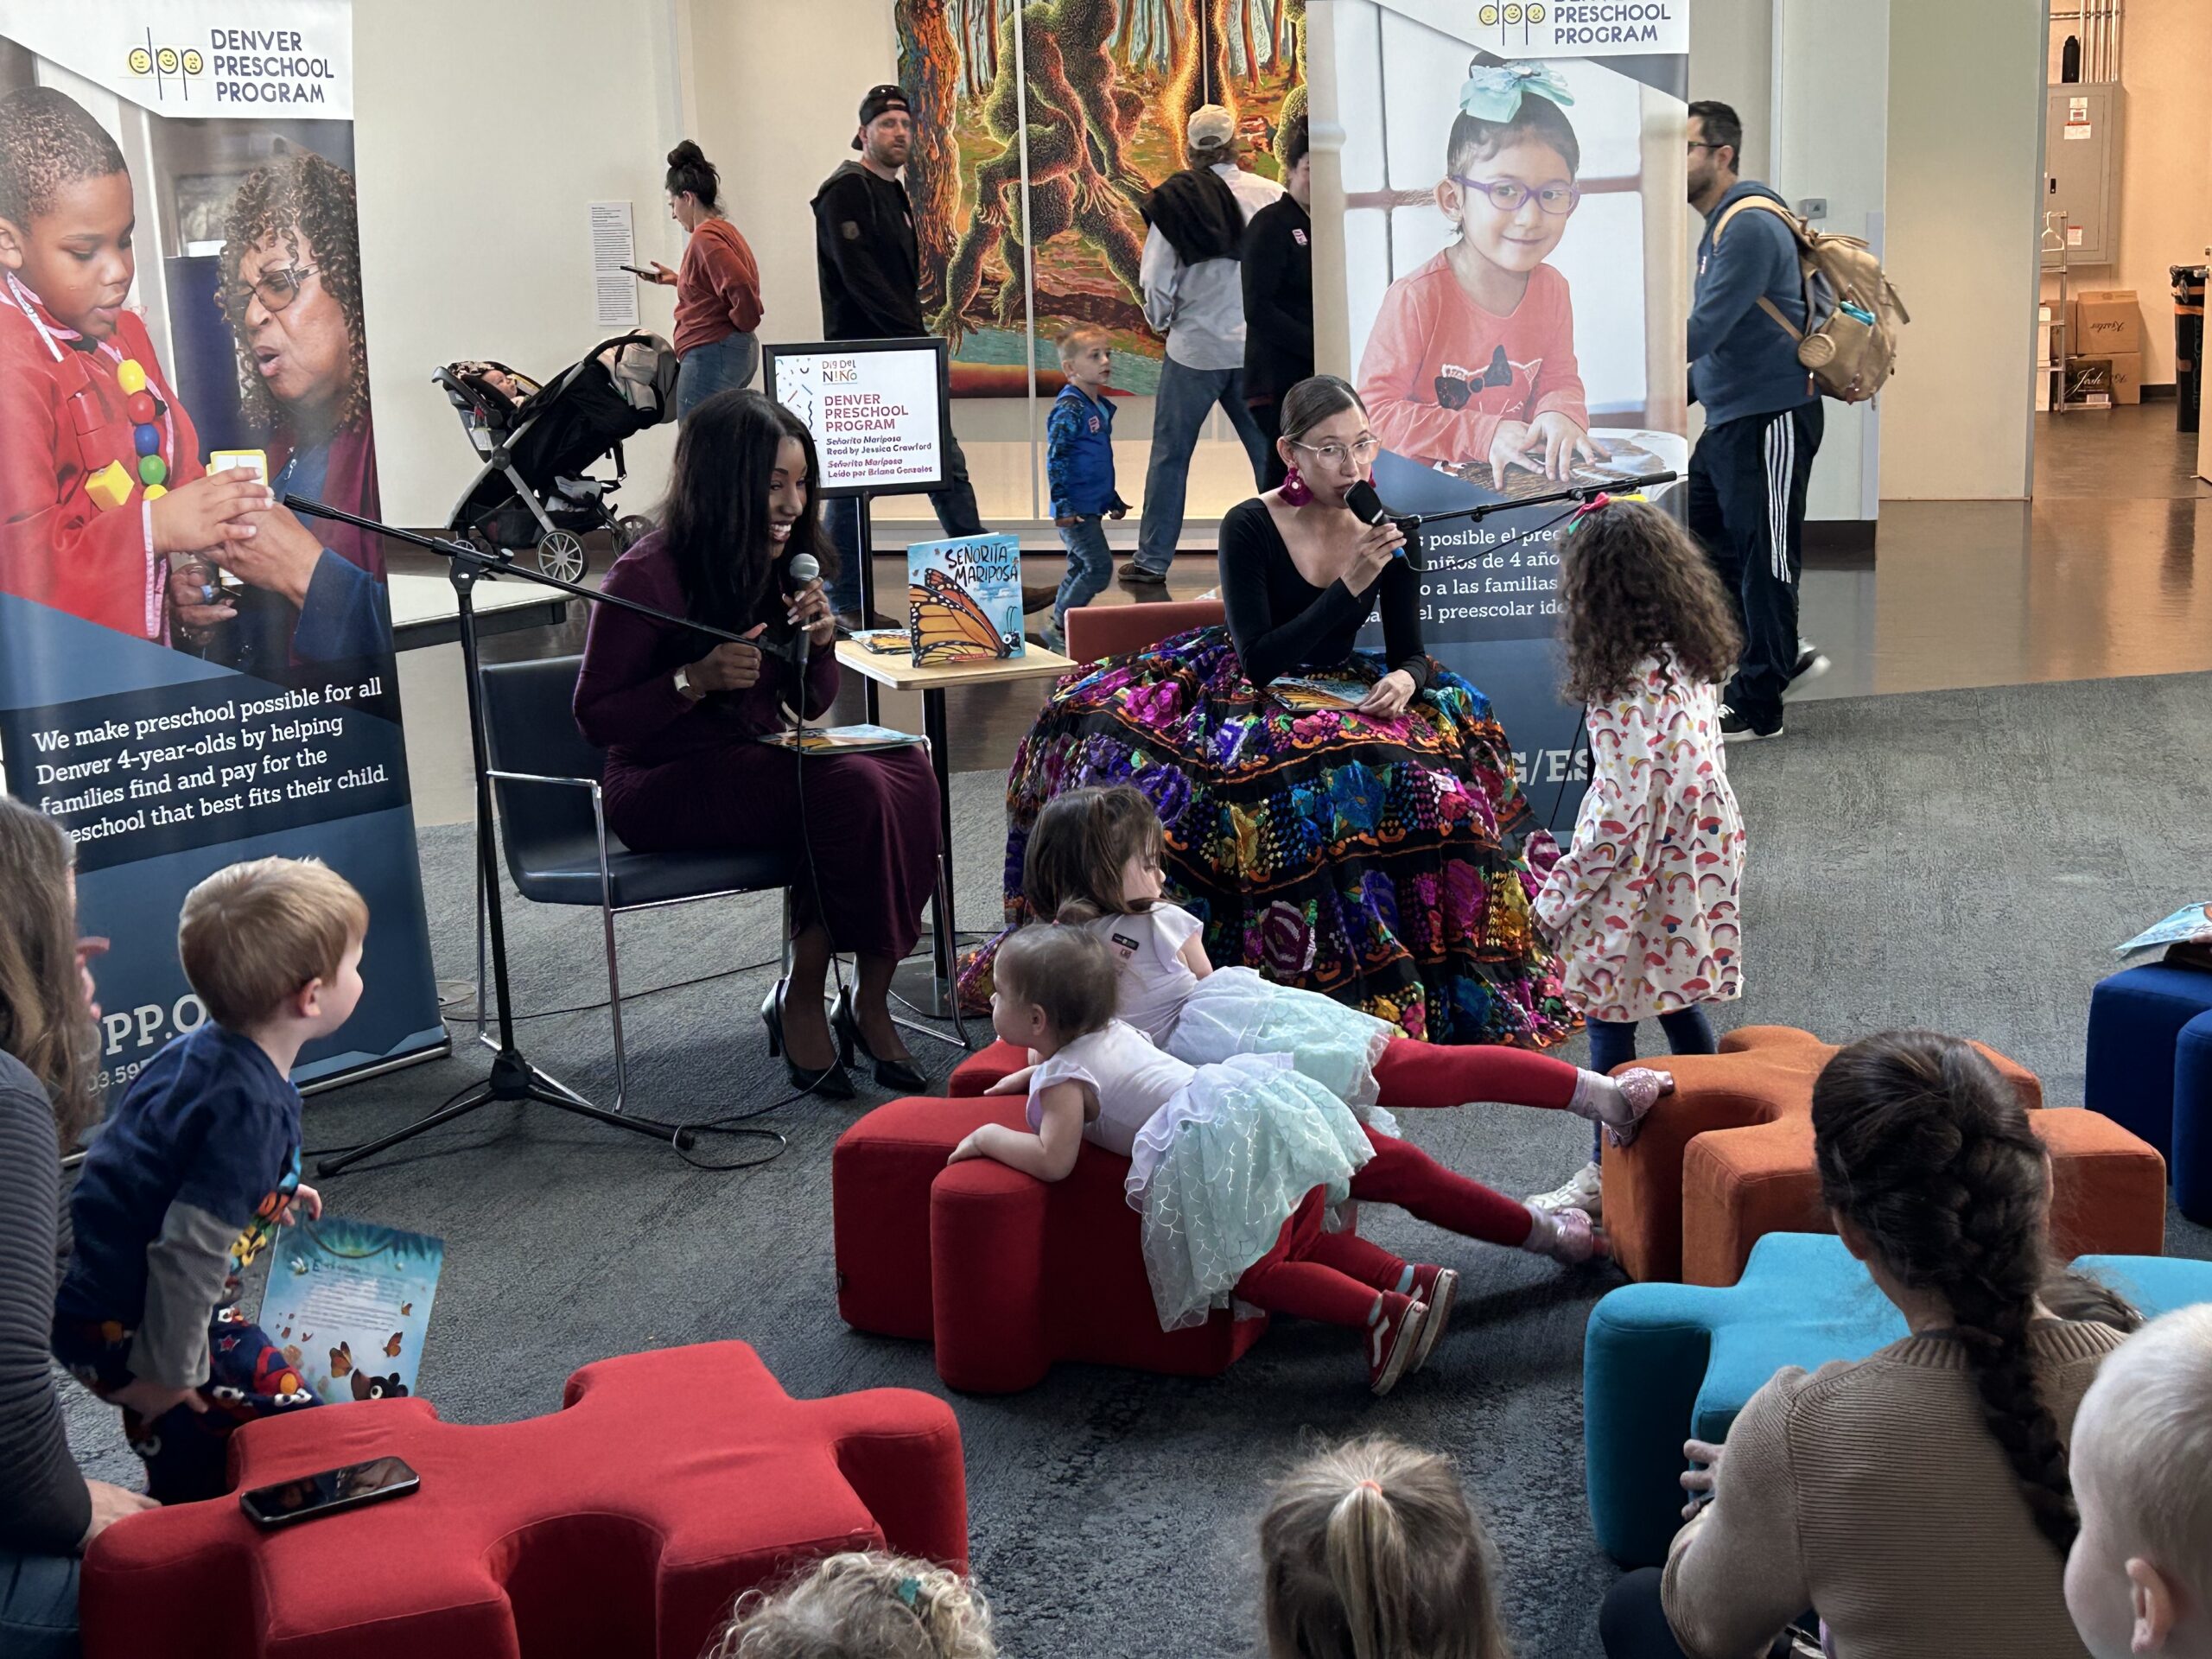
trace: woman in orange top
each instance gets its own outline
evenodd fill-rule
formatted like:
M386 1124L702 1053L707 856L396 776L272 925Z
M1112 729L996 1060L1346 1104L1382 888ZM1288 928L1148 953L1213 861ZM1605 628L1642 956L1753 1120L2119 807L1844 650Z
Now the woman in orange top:
M748 244L717 207L719 173L694 143L686 139L669 153L665 183L672 218L690 234L678 271L653 261L656 282L677 288L673 346L680 362L675 410L680 422L709 395L749 385L759 364L759 348L755 333L763 316L757 263Z

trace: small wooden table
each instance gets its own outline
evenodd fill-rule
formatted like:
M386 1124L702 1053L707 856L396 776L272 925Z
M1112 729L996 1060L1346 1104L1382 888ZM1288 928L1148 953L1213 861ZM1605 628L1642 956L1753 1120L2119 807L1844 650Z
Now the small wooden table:
M931 968L935 1001L929 1011L938 1018L950 1015L955 994L957 925L949 871L952 849L949 753L944 693L955 687L1059 677L1080 666L1071 658L1029 643L1020 658L977 658L950 664L919 666L904 651L878 654L853 639L841 639L835 647L840 667L860 676L875 686L922 693L925 730L939 791L941 847L948 866L936 911Z

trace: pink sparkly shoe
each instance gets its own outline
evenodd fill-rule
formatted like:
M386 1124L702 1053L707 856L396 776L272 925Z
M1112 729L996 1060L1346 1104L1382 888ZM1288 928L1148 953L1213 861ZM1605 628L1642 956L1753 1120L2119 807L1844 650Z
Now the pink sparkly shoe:
M1601 1125L1610 1143L1618 1147L1626 1147L1637 1138L1642 1121L1659 1099L1674 1091L1675 1083L1670 1073L1636 1066L1614 1077L1585 1071L1580 1077L1568 1109Z
M1543 1211L1529 1206L1534 1220L1530 1235L1520 1248L1567 1265L1580 1265L1599 1257L1610 1255L1610 1243L1586 1211L1573 1208Z

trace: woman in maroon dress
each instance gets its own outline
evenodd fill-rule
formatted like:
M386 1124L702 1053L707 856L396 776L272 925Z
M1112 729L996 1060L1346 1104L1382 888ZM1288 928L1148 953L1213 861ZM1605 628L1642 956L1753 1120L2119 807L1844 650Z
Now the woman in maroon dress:
M925 1085L893 1024L887 999L893 966L914 948L939 849L936 780L920 748L804 759L756 741L785 722L780 704L800 699L796 671L752 644L722 643L612 607L594 607L573 709L583 736L608 753L604 779L609 825L637 851L785 851L794 861L795 936L790 971L762 1007L773 1051L784 1052L795 1085L830 1098L849 1098L854 1090L839 1058L866 1052L880 1084L910 1091ZM836 554L820 531L814 444L796 416L757 392L725 391L702 402L681 430L663 527L623 554L606 575L603 591L779 645L805 632L812 652L802 695L810 718L828 709L838 685L832 615L819 580L795 585L785 572L787 556L810 550L828 572ZM832 1022L824 1009L827 970L834 950L856 955L857 988L841 997Z

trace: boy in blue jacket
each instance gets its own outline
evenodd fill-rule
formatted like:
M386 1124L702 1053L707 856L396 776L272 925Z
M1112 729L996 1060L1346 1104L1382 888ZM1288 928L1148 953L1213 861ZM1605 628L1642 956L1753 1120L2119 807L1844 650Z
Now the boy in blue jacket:
M301 1098L289 1077L302 1046L341 1027L358 1004L367 906L353 887L320 862L268 857L219 869L188 893L180 918L179 948L187 977L209 1018L166 1046L137 1074L88 1152L71 1201L74 1249L56 1302L54 1353L92 1391L124 1410L125 1436L147 1465L149 1494L164 1503L207 1499L226 1491L227 1437L242 1421L315 1405L296 1361L236 1307L245 1274L285 1222L320 1217L320 1195L301 1182Z
M1780 736L1783 730L1783 697L1792 682L1825 671L1828 659L1798 638L1798 592L1808 481L1824 426L1820 393L1796 357L1796 341L1758 302L1767 299L1802 333L1808 321L1795 235L1782 216L1758 205L1731 212L1748 197L1782 200L1770 187L1737 176L1741 123L1726 105L1700 101L1688 110L1688 199L1706 219L1688 332L1691 397L1705 405L1707 423L1689 466L1688 518L1736 602L1746 643L1737 672L1725 693L1724 737L1732 741Z
M1065 617L1067 610L1088 604L1112 579L1112 559L1103 524L1105 518L1122 519L1128 508L1116 493L1112 436L1114 410L1104 392L1111 374L1110 335L1096 325L1077 325L1058 339L1059 358L1067 383L1054 404L1047 422L1047 475L1053 518L1066 552L1068 569L1054 600L1052 625L1045 641L1053 652L1065 652Z

